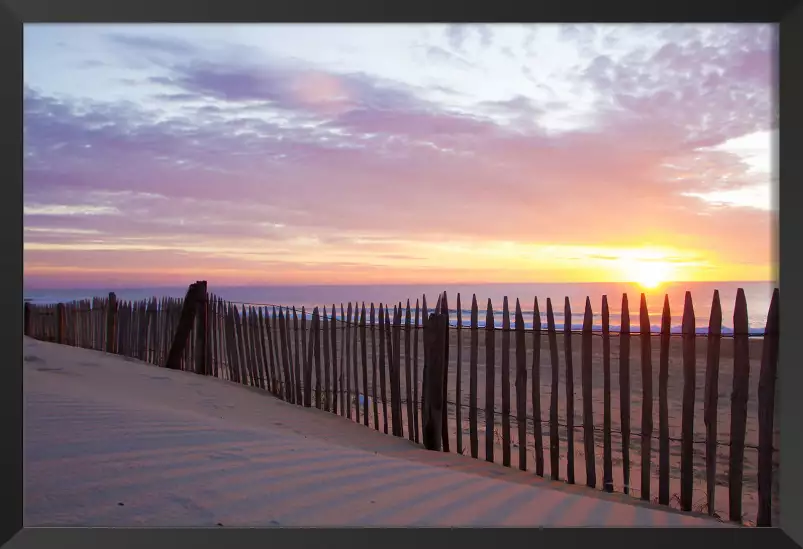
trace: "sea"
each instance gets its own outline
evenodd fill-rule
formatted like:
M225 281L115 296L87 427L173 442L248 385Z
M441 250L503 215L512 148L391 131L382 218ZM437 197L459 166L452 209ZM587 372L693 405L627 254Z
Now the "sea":
M551 301L556 329L562 330L568 321L574 331L582 328L586 299L590 301L593 314L593 330L600 330L602 325L602 298L607 295L611 331L617 331L621 325L623 296L627 296L631 333L639 332L639 307L642 294L645 298L650 319L651 331L659 333L665 296L669 298L672 332L680 332L686 291L692 295L696 333L705 334L708 330L714 292L719 291L722 314L722 333L733 333L733 313L738 289L743 289L747 303L749 333L757 337L763 334L773 291L778 285L771 282L704 282L670 283L651 289L645 289L634 283L561 283L503 284L499 283L428 285L349 285L215 286L211 280L208 284L209 293L236 304L303 308L308 316L315 306L327 310L327 316L332 317L332 304L336 306L334 317L341 319L341 303L346 311L349 303L365 304L367 309L373 304L378 307L381 302L392 312L394 305L410 303L414 315L416 304L421 305L425 295L429 310L433 309L440 294L446 291L450 322L454 325L460 320L464 326L470 325L472 301L476 296L480 326L484 328L489 302L493 310L494 324L500 328L503 324L505 296L508 300L511 327L515 327L516 302L520 304L525 327L531 329L534 324L534 306L537 297L541 327L547 327L547 300ZM136 288L108 287L61 289L25 289L24 298L33 303L48 304L108 296L109 292L114 292L118 300L137 301L154 297L184 298L186 287L150 287ZM567 317L565 308L567 300L571 315Z

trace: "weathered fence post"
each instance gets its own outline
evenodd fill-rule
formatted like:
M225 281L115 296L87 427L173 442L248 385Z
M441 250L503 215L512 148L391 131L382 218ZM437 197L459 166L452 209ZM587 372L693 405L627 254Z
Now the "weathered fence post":
M317 409L322 409L321 363L321 356L320 352L321 348L321 322L318 307L315 307L313 312L312 327L312 337L313 355L315 371L315 403Z
M207 343L208 335L208 302L207 281L198 281L196 283L195 326L196 332L194 357L196 362L195 367L196 373L204 375L208 375L209 360Z
M649 314L646 299L646 295L642 292L640 304L640 334L641 356L642 390L641 454L641 500L650 501L651 457L651 449L653 425L653 399L652 392L653 370L651 356L651 328Z
M413 397L414 405L413 410L414 432L414 439L417 445L420 441L420 428L419 409L420 405L419 384L418 352L419 344L419 330L420 308L418 299L416 299L416 304L414 324L413 338Z
M415 427L413 415L413 403L411 361L411 315L410 302L408 298L407 303L404 325L405 339L405 373L407 420L408 440L413 441L414 439Z
M31 337L31 306L30 302L24 302L24 335Z
M331 347L331 402L330 409L333 414L338 415L338 402L339 394L337 360L337 318L335 305L333 302L331 311L330 334L329 342Z
M182 309L178 324L165 365L166 368L177 370L181 369L181 360L184 353L191 330L193 321L196 316L200 291L206 294L206 281L194 283L190 285L182 305Z
M535 452L535 471L537 476L543 477L544 462L543 439L541 413L541 399L540 395L541 387L540 359L541 355L541 317L537 297L534 297L533 318L533 340L531 390L531 399L533 411L533 429Z
M442 421L442 439L443 451L448 453L450 449L448 425L448 379L449 357L449 311L446 292L444 291L439 301L440 305L440 313L444 316L446 325L446 331L444 335L445 346L444 353L442 393L443 408ZM459 401L455 404L459 405Z
M716 468L717 454L717 418L719 385L718 385L722 315L719 293L716 289L714 293L709 324L707 350L707 363L705 375L704 404L704 421L706 429L706 455L707 511L712 517L715 513Z
M394 312L391 336L392 346L391 392L392 416L393 435L399 437L403 437L403 428L400 379L401 349L401 302L398 306L394 306Z
M574 419L574 383L571 333L572 315L569 298L566 296L564 308L564 347L565 365L566 413L567 435L567 448L566 452L567 460L567 482L570 484L575 484Z
M767 527L772 526L772 462L774 431L774 420L776 401L776 383L779 346L779 289L775 287L767 317L759 377L758 392L759 453L758 460L758 511L756 524L760 527Z
M485 460L494 463L495 403L494 391L495 385L495 337L493 308L490 297L487 304L485 327L485 345L486 357L485 366L486 374L485 387L486 391L485 398Z
M469 399L470 404L469 413L471 458L478 459L479 445L478 433L477 380L478 352L479 331L478 318L478 307L476 294L473 294L471 312L470 358Z
M327 313L326 307L324 306L322 318L323 328L322 327L323 343L324 377L324 409L328 412L332 412L332 398L335 393L332 389L331 380L331 356L330 352L331 346L329 335L331 330ZM334 325L335 317L335 313L333 308L331 321Z
M380 342L379 359L380 389L380 397L382 401L383 413L383 432L388 435L388 418L387 395L386 352L387 343L386 324L385 318L387 309L381 302L379 305L379 344ZM342 315L342 306L341 308L341 317ZM388 347L388 356L390 354Z
M107 321L106 344L106 352L111 353L116 353L117 351L116 339L117 313L117 305L116 294L110 291L109 296L107 312Z
M56 342L60 344L64 344L65 332L65 307L63 303L58 303L56 307Z
M515 322L516 371L516 397L519 456L519 469L525 472L526 468L527 453L526 414L527 373L526 362L527 355L525 335L524 322L519 299L516 299Z
M445 356L445 349L448 344L448 325L446 316L438 313L432 313L424 329L424 360L422 398L423 441L426 449L440 452L442 440L442 418L444 414L443 389L443 376Z
M373 403L374 425L375 430L379 431L379 419L377 395L378 375L377 352L376 319L376 312L373 301L370 308L370 327L372 347L372 397ZM328 369L326 375L328 386Z
M302 308L302 329L303 377L303 406L309 408L312 406L312 378L313 356L313 335L315 328L314 320L317 313L317 309L313 310L313 319L309 324L308 329L306 320L307 314L304 308Z
M510 411L510 318L508 300L507 296L504 296L503 301L502 346L502 367L501 380L502 414L503 466L510 467L511 463Z
M300 406L303 406L303 400L302 383L303 383L301 366L304 358L303 355L300 340L301 333L299 325L299 319L298 312L295 307L292 307L293 319L294 361L294 387L295 399L294 403Z
M550 445L550 478L555 481L559 479L559 457L560 443L558 431L558 415L559 397L558 393L559 379L559 357L557 345L557 337L554 319L554 313L551 301L551 298L547 298L547 326L551 366L551 388L549 413L550 433L549 437Z
M622 458L623 480L623 494L630 494L630 436L631 414L630 369L630 327L629 304L626 292L622 297L619 338L619 386Z
M463 432L462 409L462 323L462 306L460 298L460 293L458 293L456 306L457 312L457 329L456 333L457 339L457 353L456 376L455 390L456 398L456 417L457 453L463 456L464 450L462 438Z
M661 325L659 368L659 491L658 500L660 505L669 505L669 479L670 461L668 395L669 363L670 340L671 334L671 313L668 295L665 295Z
M738 288L733 317L734 342L733 356L733 374L731 400L730 442L729 463L729 519L734 522L742 523L742 510L744 455L749 393L750 359L749 326L747 306L744 289Z
M593 352L592 332L593 322L593 313L589 296L587 297L585 306L581 347L581 363L584 448L586 469L586 486L596 488L596 473L593 402L593 366L592 362Z
M694 410L696 382L696 353L695 318L691 293L686 291L685 298L682 324L683 366L683 393L681 426L682 424L681 457L681 491L680 498L681 510L690 512L693 504L694 472L694 443L693 439L694 423ZM741 469L739 469L739 480L741 483Z
M345 415L349 419L351 419L351 384L350 382L351 370L350 366L351 362L351 345L348 344L351 340L352 305L349 301L344 323L342 344L340 377L341 381L341 415ZM341 317L343 317L342 305L341 307Z
M611 422L612 418L611 407L611 360L610 337L610 314L607 295L602 295L602 319L603 367L603 489L607 492L614 492L613 480L612 443Z

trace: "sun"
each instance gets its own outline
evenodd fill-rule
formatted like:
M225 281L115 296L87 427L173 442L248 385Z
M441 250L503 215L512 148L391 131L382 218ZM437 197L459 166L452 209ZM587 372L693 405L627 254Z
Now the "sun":
M668 249L644 246L645 247L616 250L609 255L616 270L620 281L636 284L646 290L653 290L668 283L678 281L680 276L686 276L685 269L680 273L680 269L689 264L684 258L686 252Z
M635 262L632 266L631 280L646 289L654 289L671 279L671 266L665 262L657 261L642 261Z

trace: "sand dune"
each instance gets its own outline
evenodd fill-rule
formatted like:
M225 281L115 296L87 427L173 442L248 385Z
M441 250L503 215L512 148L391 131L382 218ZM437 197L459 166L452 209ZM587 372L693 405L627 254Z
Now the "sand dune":
M528 474L452 454L428 452L406 440L387 436L327 413L286 404L261 391L194 374L167 370L106 354L25 339L24 375L25 391L25 525L162 526L461 525L683 525L716 526L719 522L631 502L619 495L605 495L546 481Z
M728 487L731 393L733 381L733 339L723 338L721 342L718 389L717 466L716 515L728 518ZM743 521L749 525L755 521L757 509L758 377L763 341L752 339L750 343L750 378L743 483ZM671 339L669 357L668 402L670 448L670 505L679 508L681 429L683 382L681 337ZM696 381L694 423L694 509L706 512L705 429L703 409L707 354L707 339L699 336L696 340ZM630 494L637 497L641 495L641 426L642 404L641 343L639 337L632 335L630 347ZM613 477L616 492L623 491L620 385L620 361L619 336L611 336L611 406ZM574 391L574 425L575 482L582 485L586 482L583 446L582 370L581 337L572 335L572 352ZM592 346L593 405L596 455L597 485L601 489L603 456L603 345L601 336L594 336ZM541 413L545 463L545 476L549 476L549 413L552 371L548 339L545 335L540 338L540 385ZM653 410L652 472L651 499L657 501L658 488L659 364L660 338L654 335L651 339ZM560 478L565 480L567 463L566 396L566 365L563 334L557 336L559 354L559 393ZM469 453L469 419L470 329L463 329L461 335L462 358L460 399L464 450ZM486 373L485 330L479 330L477 394L479 445L479 459L485 459L485 417ZM448 381L451 451L456 452L456 394L458 333L456 329L451 329L449 376ZM496 440L495 461L501 464L502 358L502 333L497 330L495 342L495 422ZM534 470L533 408L530 390L533 355L533 335L527 333L527 364L528 470ZM515 338L511 333L510 368L511 436L514 446L519 443L516 425ZM367 337L369 397L372 393L372 341L369 329ZM774 523L778 518L777 455L776 451L773 503ZM419 396L423 367L423 349L422 332L419 328ZM518 450L512 450L512 467L518 467ZM402 396L406 398L406 376L401 374ZM358 389L362 392L362 366L359 362ZM338 329L338 355L342 348L342 332ZM407 414L403 405L402 419L407 434ZM402 332L402 365L405 365L404 336ZM373 411L369 422L373 429ZM775 447L779 444L776 430ZM380 416L380 430L384 422Z

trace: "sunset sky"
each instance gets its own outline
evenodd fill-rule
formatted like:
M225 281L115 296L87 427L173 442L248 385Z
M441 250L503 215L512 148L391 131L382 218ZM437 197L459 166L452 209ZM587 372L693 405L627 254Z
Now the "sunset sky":
M122 285L168 285L203 279L215 284L283 284L372 283L770 280L772 276L776 132L775 27L770 25L26 25L24 31L24 210L25 282L28 287L68 287L75 284Z

